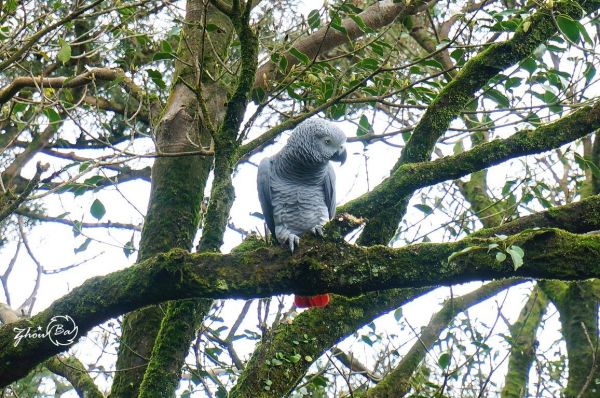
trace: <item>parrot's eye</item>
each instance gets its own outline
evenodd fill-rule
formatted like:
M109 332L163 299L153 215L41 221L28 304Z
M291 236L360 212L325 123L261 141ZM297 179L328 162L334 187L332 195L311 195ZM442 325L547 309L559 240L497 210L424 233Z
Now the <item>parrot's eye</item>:
M331 144L331 140L330 139L326 139L325 138L324 143L327 145Z

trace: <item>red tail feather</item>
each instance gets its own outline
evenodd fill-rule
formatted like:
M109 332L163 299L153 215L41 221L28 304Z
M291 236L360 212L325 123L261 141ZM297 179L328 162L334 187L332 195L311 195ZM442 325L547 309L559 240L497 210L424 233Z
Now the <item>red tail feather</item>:
M329 294L320 294L322 295L308 296L294 296L294 302L297 308L323 307L326 306L330 300Z

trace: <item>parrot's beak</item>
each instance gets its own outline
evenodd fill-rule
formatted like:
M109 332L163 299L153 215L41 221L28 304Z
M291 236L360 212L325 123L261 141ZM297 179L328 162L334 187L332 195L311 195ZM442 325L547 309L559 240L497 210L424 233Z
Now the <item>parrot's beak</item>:
M345 148L346 147L342 147L332 156L331 160L335 161L339 161L342 165L344 164L347 158L347 152Z

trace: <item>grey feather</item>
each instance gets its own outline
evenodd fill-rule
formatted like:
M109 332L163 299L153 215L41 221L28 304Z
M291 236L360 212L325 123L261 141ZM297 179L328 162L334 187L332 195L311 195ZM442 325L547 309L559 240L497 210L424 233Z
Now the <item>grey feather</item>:
M271 176L270 172L271 166L271 158L265 158L260 163L258 169L257 183L258 187L258 195L265 221L270 231L274 234L275 224L273 216L273 211L271 195L271 187L270 180Z
M322 234L322 226L335 215L336 200L335 181L335 172L329 161L334 160L344 161L346 157L344 145L346 138L342 131L334 125L323 120L311 119L299 124L291 135L285 147L273 157L261 160L258 171L258 195L267 226L280 243L288 243L292 252L299 242L299 236L309 230L316 234Z
M335 172L331 164L328 164L327 171L325 175L323 187L325 195L325 201L328 208L329 219L333 219L335 217L336 207L336 177Z

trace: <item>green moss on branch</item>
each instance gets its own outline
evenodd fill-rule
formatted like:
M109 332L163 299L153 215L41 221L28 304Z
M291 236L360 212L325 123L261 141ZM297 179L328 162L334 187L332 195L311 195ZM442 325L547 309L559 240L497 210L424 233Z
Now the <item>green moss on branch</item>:
M45 362L46 368L52 372L67 379L80 397L91 398L104 398L104 394L100 391L87 371L84 365L76 358L72 356L56 355Z
M593 105L581 108L569 115L533 130L521 131L508 138L479 145L470 150L457 155L445 157L434 161L404 164L372 191L342 206L338 211L369 219L367 226L371 225L363 240L365 244L387 242L395 229L400 216L405 212L408 199L415 190L448 180L460 178L474 172L503 162L516 157L539 153L559 147L591 133L600 127L600 100ZM373 230L375 225L379 225L379 229ZM384 213L388 217L381 217Z
M414 130L399 160L393 168L394 175L402 171L406 172L411 170L401 170L402 166L417 162L428 161L438 139L445 133L453 119L457 117L466 106L475 99L475 95L492 77L530 55L538 46L546 41L557 32L555 14L565 14L576 20L600 8L600 1L579 0L554 2L551 10L544 5L539 7L539 10L527 19L527 24L522 23L511 39L504 42L492 44L468 61L450 83L443 88L428 108ZM371 214L359 213L354 215L370 218L358 243L363 244L385 244L391 239L401 218L405 214L407 203L414 190L395 191L395 200L391 203L375 203L377 211Z
M431 290L424 288L420 289L395 289L382 292L369 293L358 298L351 299L335 295L327 307L314 309L304 312L294 319L293 323L279 325L275 331L267 332L253 354L236 385L229 394L229 398L268 398L276 396L286 396L301 379L314 361L333 345L373 319L402 305ZM284 363L278 366L273 365L273 358L277 358ZM264 389L269 380L269 390Z
M554 229L526 230L505 240L497 239L468 238L459 242L418 244L396 249L379 246L364 248L340 242L323 241L307 236L303 237L301 248L292 256L281 247L263 248L252 252L223 255L212 253L192 254L178 248L148 259L136 266L101 277L92 278L36 316L0 329L0 387L26 374L34 365L64 349L41 339L28 339L15 348L13 327L42 326L55 314L68 314L76 321L81 335L103 321L134 309L169 300L197 297L204 298L252 298L291 293L314 294L329 292L353 296L372 291L394 288L417 287L501 278L524 277L577 280L600 276L600 235L577 235ZM515 271L510 261L498 264L487 249L490 243L521 246L525 252L525 264ZM448 262L449 255L469 247L474 248L457 256Z
M530 368L535 358L535 353L537 345L536 334L548 304L548 297L536 286L531 292L528 300L522 309L516 322L510 328L512 340L508 369L505 378L505 383L501 395L502 398L522 398L527 396L527 392Z

